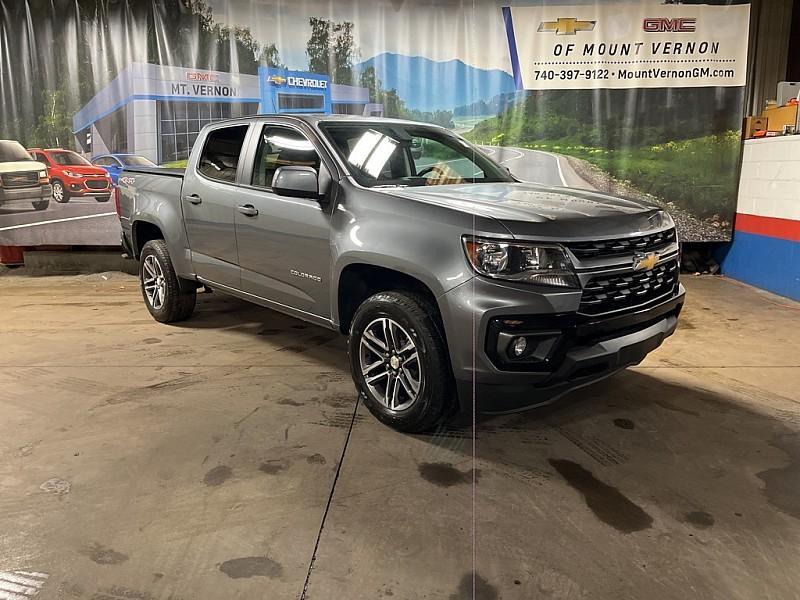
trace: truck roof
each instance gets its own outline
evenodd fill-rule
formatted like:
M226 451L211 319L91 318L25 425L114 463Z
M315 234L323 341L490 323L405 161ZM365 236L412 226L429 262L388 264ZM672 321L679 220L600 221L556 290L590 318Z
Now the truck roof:
M366 117L357 115L319 114L258 114L250 116L228 119L214 122L214 124L229 122L247 122L267 118L277 120L285 120L289 122L294 122L301 121L310 125L314 125L320 123L378 123L415 126L428 126L436 128L441 128L440 126L428 123L403 119L388 118L382 117Z

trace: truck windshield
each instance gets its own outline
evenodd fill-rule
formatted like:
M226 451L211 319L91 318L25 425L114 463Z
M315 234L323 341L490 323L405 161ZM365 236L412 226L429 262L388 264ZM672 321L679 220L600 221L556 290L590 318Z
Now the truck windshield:
M20 143L15 141L0 140L0 162L32 161L31 157Z
M426 126L380 123L322 123L321 128L348 166L353 177L362 185L367 187L384 186L422 186L485 182L509 182L514 180L509 173L459 136L440 129Z
M53 152L48 152L51 159L55 164L66 166L91 166L90 162L75 152L69 151L55 151Z

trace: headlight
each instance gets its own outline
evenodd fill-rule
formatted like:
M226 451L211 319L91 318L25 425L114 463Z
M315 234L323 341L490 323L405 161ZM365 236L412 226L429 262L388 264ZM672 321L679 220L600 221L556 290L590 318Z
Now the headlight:
M463 241L467 256L474 269L480 274L491 278L540 285L570 288L579 288L579 283L564 249L559 246L493 240L464 236Z
M84 175L67 170L64 170L64 174L70 177L75 178L80 178L84 177Z

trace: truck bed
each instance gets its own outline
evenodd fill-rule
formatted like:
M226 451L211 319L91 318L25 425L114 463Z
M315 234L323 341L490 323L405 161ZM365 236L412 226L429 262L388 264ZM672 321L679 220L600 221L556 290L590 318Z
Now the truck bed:
M159 228L166 239L176 240L183 237L183 228L181 203L184 169L166 169L154 167L133 167L123 169L119 179L119 214L123 237L123 244L132 247L132 223L137 220L146 221Z

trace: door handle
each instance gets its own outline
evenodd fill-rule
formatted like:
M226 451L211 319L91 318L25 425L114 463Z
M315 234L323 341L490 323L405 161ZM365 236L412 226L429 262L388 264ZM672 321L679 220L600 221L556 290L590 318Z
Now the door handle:
M257 216L260 212L252 205L249 204L245 205L237 206L237 210L242 214L248 216Z
M202 203L202 199L197 195L195 194L191 194L193 195L189 195L185 196L185 199L190 203L194 205L198 205Z

